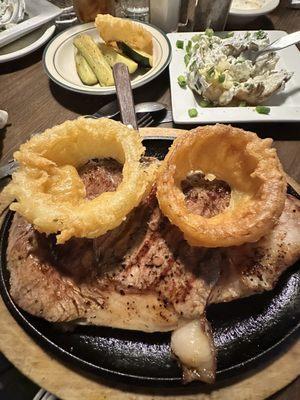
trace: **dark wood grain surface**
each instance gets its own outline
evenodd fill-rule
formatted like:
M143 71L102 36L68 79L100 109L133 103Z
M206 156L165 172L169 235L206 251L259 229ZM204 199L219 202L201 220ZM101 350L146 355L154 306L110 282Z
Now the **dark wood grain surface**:
M1 165L11 158L12 154L32 133L42 131L66 120L75 118L79 115L91 114L98 110L101 106L112 100L115 96L90 96L73 93L66 90L49 81L44 71L41 59L43 48L19 60L0 65L0 108L9 111L9 124L4 130L0 131L0 145ZM272 137L285 170L291 177L300 183L300 123L266 123L264 124L239 124L238 126L254 131L262 137ZM300 29L300 10L286 8L289 1L281 1L280 5L269 17L262 17L247 25L241 26L228 26L228 30L235 29L270 29L283 30L289 33ZM134 102L159 100L170 105L169 80L168 73L166 70L161 76L147 85L134 91ZM300 378L287 388L272 397L272 400L300 400ZM166 124L167 127L173 124Z
M116 93L118 101L121 117L122 122L126 125L131 125L134 129L138 129L137 121L134 106L133 93L132 91L130 77L127 66L122 63L117 63L113 68L113 73L116 89Z

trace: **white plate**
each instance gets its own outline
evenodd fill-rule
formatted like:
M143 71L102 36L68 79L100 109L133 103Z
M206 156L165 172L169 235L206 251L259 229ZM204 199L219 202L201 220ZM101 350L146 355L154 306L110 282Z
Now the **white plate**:
M174 122L182 124L228 122L259 122L282 121L300 121L300 72L299 65L300 59L299 52L296 46L292 46L279 52L280 58L277 67L279 69L283 68L295 73L287 83L284 90L274 95L264 104L270 107L270 113L267 115L260 114L255 111L255 107L221 107L201 108L197 103L193 93L189 88L183 89L177 84L177 76L184 75L186 68L184 62L184 57L185 51L176 47L176 41L181 40L188 41L196 32L191 33L172 33L168 35L172 48L172 59L169 70L170 74L172 109ZM265 31L268 35L271 42L287 34L282 31ZM194 118L189 117L188 112L189 108L196 108L198 112L198 116ZM236 31L235 34L245 34L245 31Z
M55 25L49 21L61 12L60 9L49 2L45 0L25 0L25 7L28 18L7 31L1 32L0 37L2 37L8 32L14 31L17 37L17 31L25 25L29 32L24 36L3 47L0 48L0 63L11 61L22 57L36 50L47 42L51 38L55 31ZM44 25L30 32L31 26L34 26L38 20L44 20Z
M55 31L55 25L46 25L39 28L23 37L4 47L0 48L0 63L8 62L22 57L26 55L31 53L39 48L47 42L51 38Z
M248 22L258 17L259 16L268 14L274 10L279 5L280 1L281 0L270 0L265 3L263 7L255 9L240 9L232 7L231 8L229 12L228 21L228 22L233 23L243 23Z
M59 85L69 90L81 93L96 95L107 95L115 93L115 86L102 87L98 84L94 86L88 86L83 84L77 74L75 64L74 55L76 51L73 44L74 38L80 33L90 34L98 43L102 41L95 27L93 22L85 24L79 25L66 30L51 41L44 52L43 61L46 72L50 78ZM136 88L149 82L159 75L169 64L171 56L171 50L170 43L166 35L161 31L155 27L143 23L144 27L150 32L153 38L153 67L149 70L143 70L139 69L132 77L132 87ZM135 21L135 23L142 23Z
M25 35L46 24L62 13L62 9L54 5L46 0L25 0L25 10L26 14L23 21L4 31L0 32L0 47L11 43Z
M236 8L231 6L230 10L229 11L229 15L234 15L238 16L243 17L257 16L267 14L274 10L278 5L279 4L279 0L269 0L265 2L265 3L262 7L258 8L253 8L248 10L246 9Z

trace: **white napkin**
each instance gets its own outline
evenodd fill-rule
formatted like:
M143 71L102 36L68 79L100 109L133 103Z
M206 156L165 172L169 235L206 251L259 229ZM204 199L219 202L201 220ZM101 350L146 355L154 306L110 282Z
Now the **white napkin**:
M2 110L0 110L0 129L4 128L6 126L8 119L8 113L6 111Z

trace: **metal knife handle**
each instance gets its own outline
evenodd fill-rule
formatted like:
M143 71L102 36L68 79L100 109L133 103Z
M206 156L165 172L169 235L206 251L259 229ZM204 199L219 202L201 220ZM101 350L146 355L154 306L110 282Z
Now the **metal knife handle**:
M116 63L113 68L113 72L115 83L117 96L120 110L123 124L127 125L131 125L135 130L138 130L132 91L130 79L128 69L126 65L122 63Z

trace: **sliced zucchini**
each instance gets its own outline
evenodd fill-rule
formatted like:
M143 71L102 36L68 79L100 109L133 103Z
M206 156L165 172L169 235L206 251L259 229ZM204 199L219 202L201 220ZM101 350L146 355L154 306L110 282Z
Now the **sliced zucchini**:
M114 80L111 68L104 57L99 48L92 38L88 35L82 34L84 35L78 35L74 40L74 45L86 60L91 68L95 74L101 86L114 86Z
M84 84L89 85L94 85L98 83L98 80L96 76L84 57L79 53L77 52L75 56L75 61L77 73L78 73L79 77Z
M118 42L119 47L127 56L135 61L140 65L147 68L151 68L153 65L153 57L150 55L142 51L134 49L130 47L126 44L123 42Z
M114 48L103 43L99 43L99 47L102 53L108 64L112 67L117 63L124 63L128 68L130 74L134 73L137 69L138 68L138 64L134 61L124 55L121 54L117 52Z

